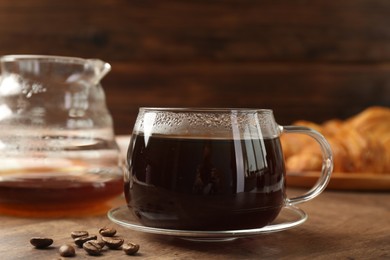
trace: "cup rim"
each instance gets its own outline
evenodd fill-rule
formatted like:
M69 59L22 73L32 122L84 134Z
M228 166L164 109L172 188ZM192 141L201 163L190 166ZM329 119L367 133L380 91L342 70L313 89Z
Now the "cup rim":
M229 113L233 112L246 113L265 113L272 114L273 110L272 109L264 108L236 108L230 107L232 108L226 107L139 107L140 112L141 111L147 111L168 112L172 112L176 113L185 112L209 113Z

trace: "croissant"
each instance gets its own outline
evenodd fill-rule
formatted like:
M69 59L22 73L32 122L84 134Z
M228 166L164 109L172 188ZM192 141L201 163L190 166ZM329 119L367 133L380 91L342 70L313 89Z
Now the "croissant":
M335 118L320 125L307 121L296 121L294 125L306 126L318 131L323 134L328 141L332 149L334 161L334 172L374 173L390 173L390 109L385 107L370 107L358 114L343 121ZM304 135L292 134L280 136L286 162L286 169L289 171L320 171L322 166L322 155L318 144Z

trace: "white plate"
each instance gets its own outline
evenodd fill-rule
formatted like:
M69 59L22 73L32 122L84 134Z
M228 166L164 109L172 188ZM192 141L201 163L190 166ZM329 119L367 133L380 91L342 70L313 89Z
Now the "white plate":
M115 223L132 230L148 233L172 236L178 237L186 240L210 242L227 241L236 240L234 239L245 237L270 233L277 232L293 228L305 222L307 218L307 214L302 210L296 207L291 206L287 206L283 208L277 218L269 225L262 227L250 229L217 231L204 231L182 230L168 229L149 227L143 225L139 222L126 205L120 207L111 209L108 213L108 218Z

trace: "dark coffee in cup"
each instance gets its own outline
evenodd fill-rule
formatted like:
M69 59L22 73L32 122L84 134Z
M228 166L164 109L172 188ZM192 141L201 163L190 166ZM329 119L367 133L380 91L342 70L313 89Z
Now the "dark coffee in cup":
M145 146L145 135L136 135L133 142L134 146L129 162L131 160L132 188L129 181L125 185L125 194L130 207L144 225L149 226L177 229L200 230L220 230L243 229L265 226L275 219L284 204L285 196L284 190L285 182L284 162L279 139L245 139L241 140L160 136L150 136Z
M290 206L310 200L322 192L329 180L332 169L332 157L329 145L319 133L308 128L293 126L279 126L275 121L271 110L259 109L161 108L140 108L129 147L127 160L128 168L124 176L124 192L130 212L136 216L143 225L150 227L178 230L211 231L252 229L261 228L274 221L284 206ZM321 145L323 153L323 171L318 181L312 189L303 195L293 198L287 198L285 192L285 171L283 155L279 137L284 132L304 133L312 137Z

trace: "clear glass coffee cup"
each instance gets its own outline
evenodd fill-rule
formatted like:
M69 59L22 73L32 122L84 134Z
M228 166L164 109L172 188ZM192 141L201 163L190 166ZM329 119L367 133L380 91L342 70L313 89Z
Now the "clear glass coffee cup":
M111 65L100 60L69 57L33 55L8 55L0 58L1 69L0 84L0 213L48 216L53 215L66 215L73 209L78 215L91 213L100 208L106 201L123 192L123 163L115 139L112 119L106 105L105 96L100 80L110 71Z
M164 229L206 231L213 230L237 230L259 228L266 226L274 220L284 207L293 206L315 198L324 190L331 176L333 165L332 153L329 144L321 134L307 127L289 126L281 126L276 123L272 110L262 109L177 108L145 108L140 108L129 147L127 158L128 169L125 173L125 185L124 191L130 214L134 214L144 226ZM315 186L301 196L290 198L286 195L286 176L283 153L279 136L284 133L300 133L308 135L316 140L321 148L323 156L323 165L321 174Z

